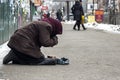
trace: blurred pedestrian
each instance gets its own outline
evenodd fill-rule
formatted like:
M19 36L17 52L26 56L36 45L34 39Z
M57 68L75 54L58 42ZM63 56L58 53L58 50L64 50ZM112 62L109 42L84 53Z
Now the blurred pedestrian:
M56 14L58 20L61 21L62 21L63 15L62 16L62 12L59 8Z
M53 8L50 14L50 18L51 16L52 18L56 19L56 14L54 9Z
M83 8L79 1L75 1L75 4L73 5L71 9L74 17L74 20L76 20L75 24L73 28L75 31L76 29L76 25L78 28L78 30L80 30L80 26L82 19L82 15L84 15ZM82 23L82 26L85 31L86 29Z

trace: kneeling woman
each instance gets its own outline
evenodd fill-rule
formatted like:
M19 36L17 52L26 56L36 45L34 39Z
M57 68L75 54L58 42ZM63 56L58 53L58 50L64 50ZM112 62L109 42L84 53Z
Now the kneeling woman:
M45 58L44 54L42 53L40 49L42 46L47 47L52 47L56 45L57 45L58 41L58 37L55 35L60 34L62 34L62 24L57 20L49 17L49 18L42 19L41 21L36 21L32 22L29 24L25 26L20 29L16 30L12 36L11 37L8 43L8 45L11 49L9 53L5 56L3 60L3 64L9 64L11 62L14 64L20 64L33 65L42 64L44 65L51 64L49 65L62 63L59 61L62 61L63 63L61 64L65 64L64 62L67 61L67 59L61 59L49 57L50 58Z

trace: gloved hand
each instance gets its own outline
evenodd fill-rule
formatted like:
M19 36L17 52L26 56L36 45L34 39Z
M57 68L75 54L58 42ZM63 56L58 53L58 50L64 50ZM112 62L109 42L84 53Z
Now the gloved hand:
M59 37L56 36L52 37L52 38L56 46L58 43L58 38Z

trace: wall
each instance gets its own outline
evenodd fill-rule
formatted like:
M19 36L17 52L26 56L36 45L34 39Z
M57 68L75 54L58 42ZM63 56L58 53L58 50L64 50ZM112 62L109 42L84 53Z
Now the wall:
M17 22L18 16L17 18L18 14L18 10L17 12L18 8L18 6L17 6L15 1L11 0L0 0L0 44L4 43L5 41L9 40L9 38L14 32L17 28Z

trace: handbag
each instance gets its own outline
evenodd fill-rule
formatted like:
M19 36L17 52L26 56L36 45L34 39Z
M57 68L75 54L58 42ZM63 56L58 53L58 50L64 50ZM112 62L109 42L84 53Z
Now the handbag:
M84 16L85 15L82 15L81 24L83 24L85 19Z

